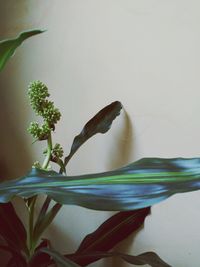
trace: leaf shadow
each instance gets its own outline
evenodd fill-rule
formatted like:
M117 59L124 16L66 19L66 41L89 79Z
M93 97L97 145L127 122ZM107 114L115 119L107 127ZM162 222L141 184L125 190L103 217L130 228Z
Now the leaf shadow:
M0 83L0 123L1 127L0 136L1 141L0 160L1 172L0 176L1 180L11 178L15 178L23 175L31 167L32 158L26 137L24 133L24 121L28 121L28 114L24 111L23 118L21 117L23 106L25 102L21 91L17 93L14 89L15 85L13 80L6 77L12 77L12 70L8 69L1 74Z
M132 122L126 110L124 110L123 115L123 121L122 126L118 132L116 137L115 140L115 145L111 149L110 161L108 164L108 168L111 169L116 169L126 165L133 161L134 155L134 138L133 127ZM134 238L137 234L137 233L141 228L140 229L132 234L127 238L126 239L115 246L114 251L118 251L126 253L130 248L133 243L134 239ZM104 260L106 266L110 266L115 267L124 267L128 264L118 258L111 258L113 259ZM114 213L110 213L111 216Z
M128 164L133 160L134 156L133 148L134 144L134 141L133 128L131 120L126 110L124 110L122 118L122 124L120 128L116 133L114 143L110 150L110 154L111 154L109 158L110 160L107 165L107 168L113 170L111 169L116 169Z

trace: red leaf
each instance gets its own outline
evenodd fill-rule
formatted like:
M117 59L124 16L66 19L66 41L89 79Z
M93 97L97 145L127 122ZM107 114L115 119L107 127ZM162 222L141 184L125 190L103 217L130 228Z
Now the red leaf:
M117 213L106 221L94 232L86 236L80 245L78 249L74 254L70 255L70 258L80 265L83 266L87 265L99 259L99 257L92 257L78 258L74 256L84 253L88 253L96 251L102 252L106 252L113 248L118 243L126 238L140 227L141 227L144 221L146 216L150 213L150 207L146 208L132 211L122 212Z
M51 261L50 262L51 257L47 254L43 252L40 252L40 249L45 248L49 248L51 247L50 242L48 239L43 239L42 241L36 249L35 252L30 261L29 264L30 267L45 267L49 265Z
M22 252L17 251L9 246L0 245L0 250L8 252L11 254L11 257L9 261L6 266L7 267L28 267L26 263L26 261L24 257L21 253Z
M20 219L16 213L12 203L8 203L4 204L0 203L0 235L2 236L9 246L13 248L18 251L22 250L27 251L27 247L26 243L27 237L25 228Z
M89 257L94 258L98 257L99 259L102 258L116 257L120 258L126 262L135 265L133 266L138 265L142 266L147 264L148 265L152 267L173 267L167 263L160 258L155 252L149 252L143 253L139 255L135 256L122 253L118 252L93 252L90 254L85 253L74 256L74 261L77 261L77 259L83 259Z

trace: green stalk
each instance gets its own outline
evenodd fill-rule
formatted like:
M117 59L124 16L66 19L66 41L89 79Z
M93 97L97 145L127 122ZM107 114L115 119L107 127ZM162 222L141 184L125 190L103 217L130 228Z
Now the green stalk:
M29 241L29 257L31 257L33 252L33 232L34 216L34 210L37 197L38 196L34 196L31 200L31 202L29 208L29 237L28 235Z
M47 168L49 164L50 158L51 160L52 145L52 137L50 132L48 139L47 140L47 146L48 144L47 150L47 154L42 166L43 169L47 169Z
M43 204L42 209L43 210L41 210L36 222L35 228L33 229L34 233L33 232L34 236L32 241L34 246L36 245L40 237L48 226L49 226L54 219L61 208L62 206L61 204L57 203L52 207L48 213L47 212L51 199L48 196ZM66 173L66 170L63 161L60 159L56 159L58 160L54 162L57 163L60 167L60 173ZM48 158L48 154L43 165L44 166L49 166L45 163ZM52 145L50 140L49 145L50 148ZM35 230L39 231L39 233L35 232Z
M29 246L29 258L31 258L34 252L36 244L33 239L34 223L34 222L35 204L37 199L37 195L33 197L32 197L29 208L29 240L28 238ZM47 169L51 158L52 146L52 138L51 133L50 133L47 140L47 153L43 163L42 166L43 169Z

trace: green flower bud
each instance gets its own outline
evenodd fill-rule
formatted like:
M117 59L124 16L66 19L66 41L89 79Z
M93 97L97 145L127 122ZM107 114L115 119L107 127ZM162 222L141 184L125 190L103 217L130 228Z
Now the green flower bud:
M46 123L44 124L40 127L38 123L36 122L31 122L30 127L29 125L28 131L33 137L39 140L44 140L48 139L49 133L50 135L51 130L48 124Z
M39 81L35 81L31 83L30 84L28 89L28 93L30 100L31 104L34 110L38 113L40 113L43 108L43 104L44 104L46 98L50 96L48 92L48 87L47 89L46 85Z
M64 153L63 149L60 144L55 144L55 145L52 151L52 157L53 161L56 161L56 159L62 158Z
M50 125L54 125L55 124L60 120L61 114L58 109L54 107L54 103L49 101L46 105L44 109L43 110L42 115L45 121L49 123Z
M41 131L38 123L36 122L31 122L30 125L27 130L28 130L28 131L34 138L38 138L38 136L39 136Z
M28 93L30 99L31 105L36 113L38 115L42 116L45 122L44 126L42 126L42 134L47 133L49 132L49 128L52 130L56 129L55 128L55 124L60 120L61 114L57 108L56 109L53 102L46 99L50 96L48 89L46 85L39 81L34 81L36 82L32 82L29 86ZM36 132L38 132L38 125L36 130L31 129L31 131L35 134L35 130Z
M41 167L40 163L38 162L40 161L36 161L36 163L35 161L32 167L35 168L40 169Z

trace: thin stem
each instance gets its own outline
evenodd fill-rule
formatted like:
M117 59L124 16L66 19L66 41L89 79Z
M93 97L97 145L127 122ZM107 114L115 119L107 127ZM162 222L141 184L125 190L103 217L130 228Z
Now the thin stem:
M56 163L60 166L59 174L60 172L60 174L65 173L66 175L66 169L64 164L62 160L60 159L58 159Z
M29 207L29 257L31 257L33 252L34 252L35 247L35 243L33 239L34 225L34 214L35 204L37 199L37 195L32 197ZM47 154L43 163L42 167L43 169L47 169L48 166L51 158L52 146L52 141L51 132L47 140Z
M47 150L47 154L42 166L43 169L46 169L48 166L49 162L51 158L52 146L52 137L50 132L48 139L47 140L47 146L48 144Z
M34 210L37 197L35 195L31 200L29 207L29 254L30 258L32 256L33 246L33 235L34 219Z

